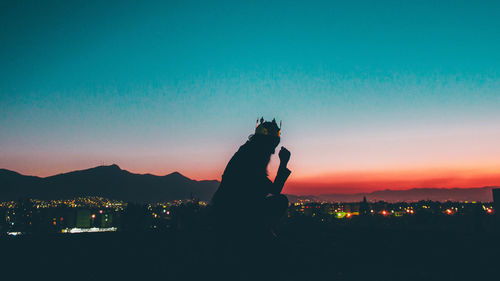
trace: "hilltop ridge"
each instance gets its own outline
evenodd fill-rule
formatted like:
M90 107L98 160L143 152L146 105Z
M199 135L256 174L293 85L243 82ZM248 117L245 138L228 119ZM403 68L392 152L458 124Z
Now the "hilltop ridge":
M68 172L46 177L40 177L23 175L17 172L5 169L0 169L0 201L16 200L20 198L55 199L67 199L80 196L100 196L112 199L135 202L162 202L189 198L192 194L201 200L209 201L219 184L218 180L193 180L176 171L163 176L148 174L138 174L122 169L117 164L113 164ZM491 190L497 186L487 186L472 188L416 188L405 190L382 190L364 193L348 194L341 194L331 193L327 194L299 196L287 193L291 202L303 199L308 199L314 201L360 202L365 196L370 201L384 201L389 202L426 200L439 201L477 201L488 202L493 200Z
M209 200L218 186L218 181L198 181L189 179L177 171L163 176L158 176L150 174L137 174L121 169L117 164L105 166L99 166L87 169L68 172L42 178L23 175L16 172L0 168L0 201L15 200L25 197L43 199L54 199L71 198L81 196L99 196L126 201L139 202L158 202L189 198L192 194L202 200Z

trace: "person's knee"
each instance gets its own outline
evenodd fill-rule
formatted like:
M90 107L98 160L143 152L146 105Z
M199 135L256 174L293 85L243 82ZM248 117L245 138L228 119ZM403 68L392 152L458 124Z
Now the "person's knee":
M276 195L276 202L277 200L280 207L281 205L281 207L286 209L288 207L289 203L289 201L287 197L285 196L287 195L280 194L278 195Z

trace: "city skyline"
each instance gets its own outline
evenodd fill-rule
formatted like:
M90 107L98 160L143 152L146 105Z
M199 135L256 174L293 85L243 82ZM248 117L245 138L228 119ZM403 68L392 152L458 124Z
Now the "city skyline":
M97 3L4 3L0 13L0 36L5 43L0 49L0 167L27 175L46 176L113 163L131 172L164 175L177 171L195 180L220 179L227 161L253 131L257 117L283 120L282 144L293 153L289 165L292 173L284 191L291 193L369 191L382 188L401 189L416 187L475 187L500 184L500 117L498 110L500 103L500 21L497 16L500 6L497 1L421 1L414 3L360 1L351 3L324 1L302 3L257 1L251 3L211 2L151 2L145 5L121 0L120 5ZM275 154L269 176L274 177L278 160Z

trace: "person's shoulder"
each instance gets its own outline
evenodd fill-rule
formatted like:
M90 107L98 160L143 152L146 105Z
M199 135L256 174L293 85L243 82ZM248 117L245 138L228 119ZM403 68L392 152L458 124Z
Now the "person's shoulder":
M232 157L230 161L235 162L246 159L252 157L254 153L253 152L251 148L247 145L243 144L245 145L240 146L240 147Z

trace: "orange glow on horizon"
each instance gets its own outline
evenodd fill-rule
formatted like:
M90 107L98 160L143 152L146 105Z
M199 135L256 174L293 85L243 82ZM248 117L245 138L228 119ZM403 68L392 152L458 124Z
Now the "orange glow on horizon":
M500 165L477 165L459 166L444 168L437 167L431 168L412 167L412 168L397 169L393 167L387 167L387 169L371 169L334 172L330 173L314 174L311 167L296 166L292 162L289 168L293 171L283 190L284 193L302 195L312 195L332 193L349 194L389 189L396 190L402 190L414 188L461 188L491 186L500 186ZM145 165L138 163L127 163L117 162L120 168L133 173L163 176L176 171L193 180L220 180L225 167L225 161L221 160L215 165L207 165L203 162L196 165L183 165L179 168L155 162ZM89 168L97 165L74 165L61 170L55 167L36 173L13 169L26 175L47 176ZM269 168L269 179L274 179L278 164L275 160ZM331 167L331 170L338 170L338 167Z
M284 193L305 195L310 194L341 193L345 194L354 193L369 192L388 189L401 190L416 188L464 188L490 186L500 186L500 169L493 169L487 168L482 170L462 169L423 169L394 171L358 171L328 174L311 177L305 177L297 179L292 178L285 188Z

